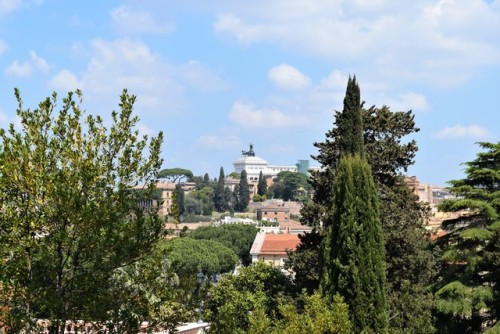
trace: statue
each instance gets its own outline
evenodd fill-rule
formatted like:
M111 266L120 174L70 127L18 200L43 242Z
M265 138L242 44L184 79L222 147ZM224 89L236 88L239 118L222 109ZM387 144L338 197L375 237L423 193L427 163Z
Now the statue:
M250 147L249 151L242 150L242 155L248 157L254 157L255 155L255 153L253 149L253 144L248 145L250 146Z

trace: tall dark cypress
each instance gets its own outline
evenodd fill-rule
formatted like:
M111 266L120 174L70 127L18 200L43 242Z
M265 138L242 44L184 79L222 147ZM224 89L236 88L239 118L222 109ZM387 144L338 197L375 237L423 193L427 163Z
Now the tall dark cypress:
M340 159L337 164L331 195L332 201L324 220L326 227L323 245L323 265L321 281L321 292L331 299L337 293L344 297L349 306L350 316L356 333L388 333L388 319L386 307L384 245L379 212L378 194L369 165L364 157L363 136L363 128L359 95L359 87L354 79L349 78L343 110L338 125L343 136L338 138Z
M355 75L353 78L349 77L344 102L344 107L342 112L337 119L337 123L338 133L344 134L338 138L338 147L341 154L353 154L358 153L364 157L363 131L363 125L361 107L362 107L360 97L360 88L356 81Z
M257 194L261 196L266 194L267 192L267 184L266 180L263 175L262 171L260 171L258 182L258 187Z
M223 167L221 167L219 176L216 187L214 191L213 200L216 211L220 212L224 212L227 208L227 203L225 203L225 191L224 182L225 176Z
M250 200L250 195L248 182L247 177L247 173L244 169L241 173L240 177L240 181L238 191L239 192L237 205L235 208L236 211L240 211L241 212L246 211Z

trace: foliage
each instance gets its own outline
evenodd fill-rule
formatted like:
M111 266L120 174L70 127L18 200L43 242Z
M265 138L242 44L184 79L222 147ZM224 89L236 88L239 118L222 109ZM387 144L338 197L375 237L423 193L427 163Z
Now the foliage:
M225 200L227 200L227 197L225 193L225 188L224 184L225 176L223 167L221 167L219 176L216 187L213 194L213 201L215 209L218 212L222 212L227 211L229 203Z
M133 333L139 331L139 325L144 319L148 319L148 332L163 330L171 333L179 323L191 320L194 314L182 301L181 291L179 287L179 278L173 271L168 260L164 257L157 256L158 252L151 255L137 262L115 270L111 279L110 288L110 297L100 302L109 304L109 314L111 318L126 319L127 321L116 322L115 329L119 328L119 332Z
M179 222L181 221L181 216L184 214L185 210L185 195L184 191L180 185L176 185L175 189L172 194L172 198L171 213L173 217L174 221Z
M262 196L258 194L255 194L253 197L252 201L255 202L262 202L266 201L267 197L266 194L262 195Z
M195 215L201 215L203 212L203 202L193 197L188 195L185 199L184 204L185 213L188 215L190 214Z
M147 136L140 138L135 127L139 119L131 115L136 97L124 91L120 97L119 112L112 111L109 129L101 117L87 116L80 110L81 92L68 93L59 112L55 112L57 97L55 93L40 103L36 110L24 109L20 95L16 89L21 130L16 130L12 124L7 130L0 130L2 152L0 154L0 245L0 285L8 294L2 296L1 304L9 307L5 319L11 333L31 332L35 320L41 318L49 319L53 325L53 332L58 333L66 320L78 319L83 320L106 321L108 309L100 301L109 295L108 282L117 268L133 263L150 250L162 233L162 222L153 211L146 215L139 206L139 200L148 198L148 192L130 190L140 182L144 185L142 189L152 191L156 182L155 176L161 165L160 152L162 134L152 138L148 144Z
M315 229L312 232L299 235L300 243L293 252L288 252L288 259L285 260L285 269L292 270L295 274L294 284L296 285L298 291L306 290L310 295L319 287L320 275L320 258L322 238L321 234Z
M248 182L247 178L247 174L245 170L244 169L241 173L240 181L238 189L238 195L236 204L234 209L237 211L241 212L245 212L247 209L250 199L250 194Z
M424 224L428 214L428 208L417 202L417 198L410 192L401 173L413 163L417 148L415 140L405 140L406 136L419 131L415 126L414 117L411 112L392 112L388 107L384 106L380 108L362 108L363 124L363 138L365 155L370 165L378 189L380 206L380 214L384 236L387 268L387 277L392 278L387 283L388 303L391 331L416 333L428 332L428 324L432 323L431 308L433 304L432 297L426 288L434 279L436 263ZM340 157L342 138L351 135L351 128L343 126L341 119L344 112L335 112L335 123L333 128L327 132L325 141L313 144L319 149L319 154L314 157L323 167L320 171L311 171L310 183L314 191L313 200L306 203L301 211L301 223L317 228L319 235L316 242L321 242L324 231L320 225L325 219L325 215L332 206L332 198L333 180ZM409 313L415 317L421 317L420 322L400 315L407 312L403 305L397 299L412 293L414 307L423 311L419 314ZM312 263L321 263L320 255L317 251L318 245L310 244L310 251L302 253L309 258L317 254L318 260ZM319 268L307 268L306 274L312 277L319 274ZM298 253L295 258L297 265L303 264ZM414 328L415 324L427 324L420 328ZM411 284L409 289L404 288L409 281ZM315 279L308 282L313 284Z
M211 240L216 241L232 249L237 255L244 265L248 265L251 261L250 250L258 230L253 225L235 224L231 224L229 225L223 225L218 227L204 226L197 229L189 233L188 237L199 240Z
M260 309L268 316L272 317L280 304L291 300L293 296L293 288L290 279L278 269L258 261L250 266L241 268L238 275L233 275L223 276L219 284L210 289L210 296L205 304L205 320L211 323L209 333L227 334L240 333L247 333L250 327L250 315L255 311Z
M195 189L198 190L202 189L204 187L208 186L212 186L212 183L207 172L206 174L205 172L204 176L194 176L189 178L188 181L190 182L194 182L195 184Z
M355 79L349 78L343 112L337 116L337 123L340 136L336 138L340 159L336 166L331 195L333 204L329 208L324 219L325 229L323 244L323 259L320 286L322 293L331 300L336 293L344 297L349 306L349 311L355 333L388 333L388 323L386 297L386 282L384 244L380 220L378 195L369 165L364 156L362 113L358 86Z
M182 278L191 277L195 277L200 270L206 275L211 275L221 273L231 272L235 267L239 260L233 250L216 241L210 240L196 240L192 238L183 237L163 241L160 248L164 253L166 258L170 261L173 271Z
M240 174L236 172L231 172L228 176L228 177L239 180L240 178Z
M164 169L159 172L158 173L157 177L161 179L165 178L166 179L171 182L180 182L183 178L187 178L189 179L193 178L193 174L190 170L181 168L172 168L170 169Z
M263 175L262 171L260 171L258 180L257 193L260 196L265 196L267 192L267 182Z
M186 197L186 201L189 198L195 199L201 202L202 204L202 214L207 216L211 216L214 209L214 201L213 203L214 192L213 188L209 186L206 186L202 188L202 189L190 192Z
M324 253L323 271L321 279L321 291L331 299L337 293L344 297L349 306L349 311L355 332L362 333L386 333L388 324L386 305L384 244L378 209L378 197L369 166L363 158L358 155L347 155L341 159L336 171L335 186L333 197L334 203L332 211L325 219L326 229L323 249Z
M308 182L308 176L301 173L298 173L286 171L283 171L278 173L277 177L274 179L273 183L269 188L268 193L270 193L272 198L280 198L286 201L292 200L293 201L297 200L305 195L311 187Z
M263 312L262 308L258 308L250 317L250 327L248 333L253 334L267 333L274 334L279 334L283 333L292 334L300 334L347 333L352 333L352 326L349 320L348 311L348 307L338 295L334 297L333 303L328 303L318 292L311 295L304 294L301 298L300 304L304 304L303 309L299 309L296 302L283 304L278 307L276 319L272 319Z
M432 333L433 321L432 310L434 305L433 296L429 288L430 284L434 283L437 267L436 260L430 239L425 231L423 222L426 221L428 212L424 206L418 202L417 196L413 194L404 181L403 177L395 177L392 185L379 184L380 214L383 226L386 255L387 275L387 290L391 333ZM410 312L409 307L419 312ZM411 300L411 306L406 303Z
M465 179L450 181L450 190L457 198L443 201L438 208L446 212L455 212L463 210L467 212L456 219L444 221L443 226L448 233L438 241L443 249L442 259L443 265L440 275L440 282L437 286L437 307L441 322L453 327L459 326L472 332L482 331L485 325L490 325L500 317L500 296L499 292L500 262L500 249L499 245L500 233L500 142L496 143L480 142L480 147L485 151L479 153L476 159L466 163Z

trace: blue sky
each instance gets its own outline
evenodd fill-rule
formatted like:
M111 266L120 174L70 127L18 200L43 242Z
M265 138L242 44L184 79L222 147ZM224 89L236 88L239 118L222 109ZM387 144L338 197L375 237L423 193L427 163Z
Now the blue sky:
M324 133L333 126L333 110L341 110L348 75L356 74L366 105L388 105L393 110L413 110L420 132L414 136L420 149L409 175L415 175L423 182L444 185L446 181L463 176L461 163L473 159L478 151L476 141L499 141L500 134L500 0L453 0L431 1L356 0L194 1L188 0L92 1L0 0L0 127L16 122L14 86L20 89L26 107L34 108L38 102L56 90L61 97L78 87L84 94L84 108L89 112L107 117L116 106L123 87L139 97L135 109L141 120L139 127L143 133L152 134L163 131L165 135L163 154L165 168L179 167L191 169L196 175L208 174L215 178L222 165L227 174L233 170L232 162L253 142L257 155L274 164L292 164L316 154L313 142L324 140Z

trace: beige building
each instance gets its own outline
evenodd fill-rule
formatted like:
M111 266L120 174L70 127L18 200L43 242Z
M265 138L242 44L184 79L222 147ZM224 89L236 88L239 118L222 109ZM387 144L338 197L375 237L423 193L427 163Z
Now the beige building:
M158 205L158 214L161 216L165 216L171 213L171 210L173 193L178 185L184 190L185 194L187 194L195 189L196 185L194 182L182 182L178 183L166 182L157 182L156 188L161 194L159 200L145 200L140 203L142 207L148 208L157 207ZM142 186L138 186L134 189L142 189Z
M256 236L250 252L252 258L252 262L262 261L278 268L283 268L284 262L288 257L287 251L292 251L296 249L300 242L299 235L297 234L270 234L259 232Z
M277 206L273 207L270 206L266 207L256 208L257 217L257 221L266 220L270 222L285 223L290 221L290 209L282 206Z

